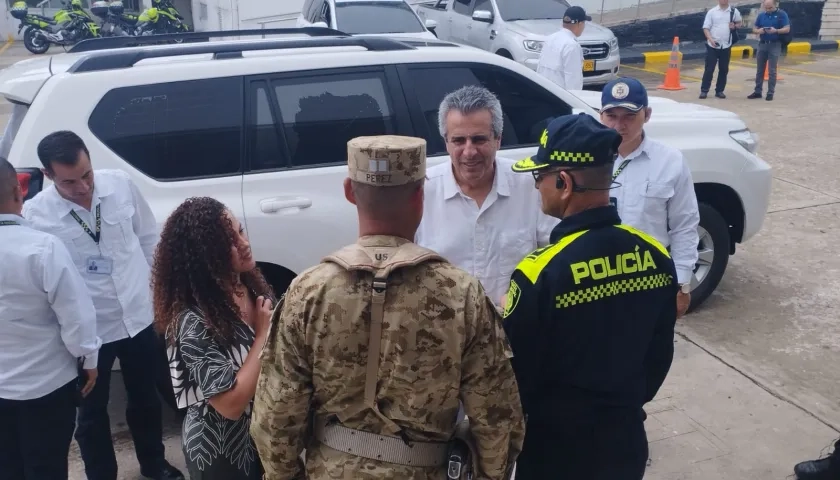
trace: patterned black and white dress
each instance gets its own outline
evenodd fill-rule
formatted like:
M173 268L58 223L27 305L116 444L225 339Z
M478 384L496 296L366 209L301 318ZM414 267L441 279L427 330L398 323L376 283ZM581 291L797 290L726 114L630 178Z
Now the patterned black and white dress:
M169 347L169 364L175 394L179 408L188 408L183 424L182 445L191 480L256 480L262 478L263 470L253 441L249 432L253 402L236 422L225 418L210 405L207 399L232 388L236 380L236 375L244 362L255 338L253 330L242 321L234 323L234 337L230 348L224 348L215 341L200 314L191 310L181 313L176 324L176 344Z

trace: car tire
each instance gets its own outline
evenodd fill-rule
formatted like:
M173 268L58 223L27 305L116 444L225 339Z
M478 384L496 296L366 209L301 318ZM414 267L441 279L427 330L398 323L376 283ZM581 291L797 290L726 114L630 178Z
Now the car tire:
M688 312L693 311L707 299L717 287L721 280L727 267L730 253L730 239L729 226L721 214L711 205L700 202L698 206L700 217L698 229L699 238L698 249L700 257L694 271L693 287L691 293L691 300Z

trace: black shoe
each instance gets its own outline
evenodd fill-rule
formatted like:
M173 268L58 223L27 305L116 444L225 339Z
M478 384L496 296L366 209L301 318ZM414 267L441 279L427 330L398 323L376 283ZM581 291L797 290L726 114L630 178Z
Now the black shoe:
M718 93L715 93L715 97L722 99L725 99L726 97L727 96L723 93L722 92Z
M140 472L144 477L155 480L185 480L184 475L176 468L170 464L165 460L162 469L158 472Z
M772 101L774 97L774 94L767 94L766 99L766 101Z
M831 458L823 458L825 459L801 462L794 467L794 472L798 480L836 480L840 479L840 473L832 471L830 461L831 463Z
M757 99L762 97L762 94L757 92L755 92L746 97L749 99Z
M699 99L706 99L707 97L707 92L701 92L699 96Z

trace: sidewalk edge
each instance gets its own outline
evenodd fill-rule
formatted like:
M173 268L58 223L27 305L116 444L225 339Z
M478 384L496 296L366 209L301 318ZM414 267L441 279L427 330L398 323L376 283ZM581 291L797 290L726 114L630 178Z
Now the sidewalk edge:
M655 50L633 51L621 55L621 64L657 63L668 63L671 53L670 46L666 49L664 45L657 45ZM840 50L840 40L827 40L810 39L791 42L788 46L787 54L808 54L814 51L833 51ZM757 42L753 40L745 40L743 44L733 46L732 58L754 58ZM705 57L705 50L698 49L695 44L680 52L682 60L697 60Z

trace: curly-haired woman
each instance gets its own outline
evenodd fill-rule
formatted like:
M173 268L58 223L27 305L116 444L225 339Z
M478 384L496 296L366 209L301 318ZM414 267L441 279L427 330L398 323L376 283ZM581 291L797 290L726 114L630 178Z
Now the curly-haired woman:
M229 480L262 479L263 469L249 432L252 403L259 373L259 355L269 329L273 293L252 257L249 241L239 221L223 204L213 198L189 198L173 212L164 225L155 256L152 278L156 327L167 337L172 380L179 408L188 408L183 424L182 445L190 476L194 480L224 479Z

